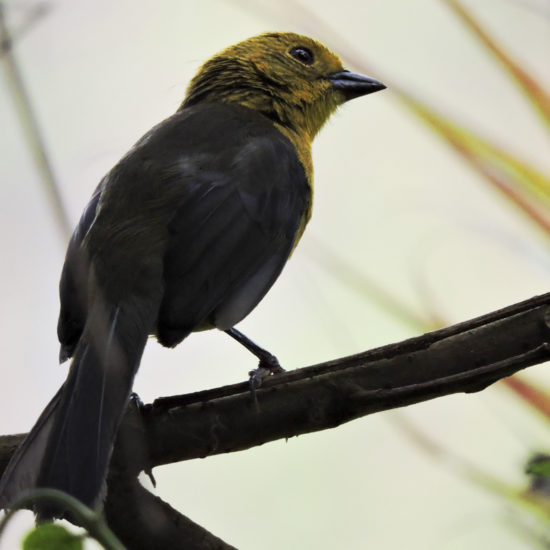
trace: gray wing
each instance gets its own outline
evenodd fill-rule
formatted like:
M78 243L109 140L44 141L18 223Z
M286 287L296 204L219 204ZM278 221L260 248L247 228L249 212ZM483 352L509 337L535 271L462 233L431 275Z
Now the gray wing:
M290 142L274 128L267 135L255 136L245 133L241 143L237 140L224 154L214 155L207 160L202 170L196 170L192 190L181 203L170 225L170 239L164 265L165 290L157 325L157 337L162 344L173 347L192 331L209 326L225 329L230 328L242 319L256 306L278 277L294 246L298 230L310 199L310 191L304 171Z
M59 288L60 294L60 312L57 329L59 339L61 346L59 357L60 363L73 356L75 348L82 333L86 317L86 297L79 280L86 277L87 260L84 256L85 252L81 246L83 240L95 217L105 179L98 185L85 209L69 243L61 276Z

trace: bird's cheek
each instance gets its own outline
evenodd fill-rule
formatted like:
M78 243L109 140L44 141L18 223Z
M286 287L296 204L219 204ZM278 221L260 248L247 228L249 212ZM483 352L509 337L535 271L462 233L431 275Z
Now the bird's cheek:
M345 95L342 91L333 89L332 88L328 90L327 94L328 98L327 100L332 103L335 107L337 107L343 104L347 101L347 99Z
M330 102L335 102L335 91L330 83L324 77L320 76L318 80L315 81L314 85L317 98L323 98L323 100Z
M298 103L305 104L310 104L314 102L316 98L316 95L311 89L303 87L294 91L294 95Z

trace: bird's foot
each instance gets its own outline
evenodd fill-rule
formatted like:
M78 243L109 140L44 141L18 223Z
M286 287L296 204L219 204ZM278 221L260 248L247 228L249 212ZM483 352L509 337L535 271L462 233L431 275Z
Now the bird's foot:
M249 372L249 383L250 387L253 392L260 387L266 378L272 375L281 373L286 371L281 366L277 358L273 355L266 352L260 360L257 368Z
M257 368L249 372L249 382L250 388L253 394L261 386L264 379L271 375L280 373L284 371L276 357L265 349L257 345L245 335L233 327L224 331L251 352L260 360Z

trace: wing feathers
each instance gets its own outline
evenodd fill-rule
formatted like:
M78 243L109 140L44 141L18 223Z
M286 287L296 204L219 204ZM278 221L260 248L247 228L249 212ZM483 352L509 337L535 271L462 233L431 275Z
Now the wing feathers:
M234 325L249 313L262 298L280 273L293 247L299 226L311 197L304 171L290 142L267 119L256 113L246 112L246 124L240 121L241 128L232 128L233 141L218 151L212 151L206 170L193 169L193 182L170 224L170 241L164 264L165 291L157 326L157 337L163 345L174 346L190 332L207 324L224 329ZM204 164L204 151L199 161ZM194 166L188 159L184 165Z

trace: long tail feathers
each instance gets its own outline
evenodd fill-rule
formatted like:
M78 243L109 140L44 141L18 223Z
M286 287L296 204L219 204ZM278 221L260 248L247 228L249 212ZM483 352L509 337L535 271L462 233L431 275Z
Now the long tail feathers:
M85 329L77 347L66 382L49 404L9 464L0 483L0 507L6 507L15 495L23 489L38 487L54 488L67 492L92 508L100 502L106 474L116 434L130 394L133 382L150 329L137 312L124 310L119 307L108 309L96 306L88 315ZM59 515L60 511L47 508L38 510L41 517Z
M0 509L7 508L21 492L36 487L39 470L38 465L42 463L49 437L53 428L56 410L64 388L63 385L46 407L32 429L12 457L5 470L0 481Z

